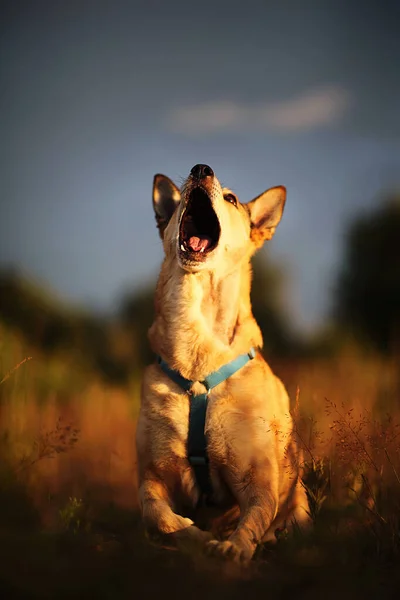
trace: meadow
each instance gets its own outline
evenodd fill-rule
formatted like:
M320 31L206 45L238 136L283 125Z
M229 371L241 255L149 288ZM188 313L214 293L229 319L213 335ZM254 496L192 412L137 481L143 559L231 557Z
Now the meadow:
M399 373L396 361L368 353L349 343L329 357L272 359L272 366L285 383L291 396L296 433L304 450L304 481L315 526L310 534L299 531L289 537L286 531L277 532L277 544L261 546L249 570L233 573L227 566L212 563L201 556L184 555L150 545L144 534L138 513L134 435L139 403L140 376L135 372L123 386L106 382L73 354L61 350L48 355L27 341L20 332L2 323L0 341L0 549L0 589L5 597L59 598L80 597L103 598L166 594L194 597L238 597L245 593L281 598L294 595L307 598L368 597L378 594L393 598L400 585L400 414Z

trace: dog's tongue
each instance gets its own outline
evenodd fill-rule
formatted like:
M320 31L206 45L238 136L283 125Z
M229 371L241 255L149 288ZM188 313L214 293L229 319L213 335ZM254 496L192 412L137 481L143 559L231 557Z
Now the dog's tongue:
M203 252L209 247L211 243L211 239L210 238L206 236L202 237L195 236L191 236L188 241L188 245L191 250L195 252Z

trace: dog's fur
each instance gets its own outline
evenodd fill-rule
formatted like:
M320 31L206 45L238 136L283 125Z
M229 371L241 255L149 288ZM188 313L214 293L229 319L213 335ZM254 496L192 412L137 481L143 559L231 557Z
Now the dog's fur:
M187 455L189 396L163 372L157 363L145 370L137 435L137 448L139 471L139 496L146 530L166 543L167 539L175 544L193 542L205 545L206 551L242 562L250 560L258 543L273 538L276 528L295 521L300 525L308 520L306 495L299 482L298 449L294 440L287 391L258 352L256 358L210 392L207 412L206 435L214 504L221 507L219 519L208 519L208 526L213 533L199 529L199 514L196 510L200 494ZM252 314L250 298L251 275L250 258L273 235L282 215L286 196L285 187L274 187L247 204L241 204L230 190L222 187L210 168L211 174L200 178L190 175L180 190L164 175L154 177L153 203L165 255L158 282L155 301L155 319L148 334L153 350L184 377L194 381L192 393L202 393L206 390L200 382L207 375L251 348L263 346L261 332ZM194 190L201 188L206 194L219 222L219 235L215 248L203 253L186 253L182 244L182 221ZM231 532L227 539L221 539L223 530Z

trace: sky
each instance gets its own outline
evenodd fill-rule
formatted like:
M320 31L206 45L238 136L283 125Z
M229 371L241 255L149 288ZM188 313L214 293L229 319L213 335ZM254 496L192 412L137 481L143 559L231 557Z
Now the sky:
M288 193L284 217L265 253L287 273L288 304L296 325L307 329L321 324L330 308L335 277L341 261L345 228L354 217L382 202L385 194L400 186L400 3L396 1L289 0L205 1L197 3L186 1L58 0L2 1L0 20L0 199L0 268L12 266L56 290L61 297L99 310L112 310L124 291L141 287L156 277L163 254L152 214L151 193L153 174L162 172L180 184L195 163L209 163L222 183L233 189L246 202L271 186L286 185Z

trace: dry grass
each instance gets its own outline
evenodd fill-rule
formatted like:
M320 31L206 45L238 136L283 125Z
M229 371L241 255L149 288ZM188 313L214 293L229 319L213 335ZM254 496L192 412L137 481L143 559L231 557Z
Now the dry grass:
M58 511L56 502L71 496L85 497L89 491L103 502L114 502L121 506L136 507L135 421L138 409L138 382L133 382L129 389L108 388L96 380L95 376L79 373L79 365L63 364L63 357L55 357L48 363L38 352L32 352L32 360L28 361L23 355L27 350L22 342L12 337L6 346L4 337L0 364L6 365L6 370L0 373L3 380L0 390L0 451L10 467L29 489L29 493L46 524L51 523ZM58 382L53 391L42 384L45 379ZM71 383L65 372L71 366ZM14 362L15 368L9 365Z
M400 556L400 409L398 370L395 364L372 356L361 356L353 349L333 359L274 364L274 368L286 384L292 399L296 431L304 451L304 484L310 500L310 513L315 523L315 536L293 547L284 535L279 537L278 550L261 549L256 560L256 571L263 571L278 589L288 567L301 579L303 570L333 564L339 569L357 568L367 560L373 565L394 563ZM42 531L71 531L76 536L97 528L93 507L110 506L133 515L137 505L137 491L134 440L138 403L139 381L133 381L128 389L107 388L92 375L79 371L79 364L71 363L60 355L47 362L14 336L3 337L0 378L4 380L0 387L0 450L4 459L0 473L0 492L7 488L7 472L12 474L12 485L23 485L29 500L39 512ZM150 567L144 558L146 551L140 536L123 548L145 570ZM116 543L113 536L89 546L102 551ZM166 564L166 558L151 550L148 560ZM129 517L124 532L137 531L134 518ZM118 529L119 525L114 522L107 527ZM131 569L129 565L124 576L129 577ZM6 509L0 505L0 518ZM5 528L0 521L0 533Z
M134 442L136 417L138 409L139 382L132 383L130 390L109 388L91 378L80 391L62 389L58 393L49 391L44 399L41 384L44 366L40 357L27 363L25 357L17 354L26 351L21 344L14 348L14 361L18 368L6 372L2 386L0 434L7 441L10 460L29 471L29 486L36 503L45 514L46 498L61 495L83 496L87 489L95 489L100 499L113 501L124 507L136 507L136 478ZM334 359L275 365L277 371L287 385L292 399L297 401L294 411L296 426L307 464L329 464L330 492L338 502L347 502L351 485L367 474L374 486L383 479L392 485L398 481L400 403L396 395L398 373L395 365L374 357L362 358L353 351ZM68 427L76 431L76 443L60 452L50 453L43 446L55 444L56 440L46 440L46 436L56 435L57 426L68 438ZM59 368L54 363L48 365L49 379L56 378L50 371Z

